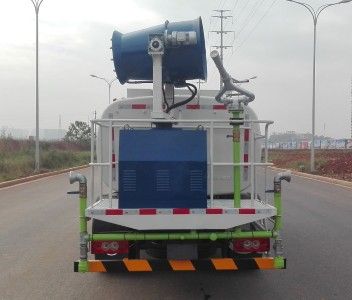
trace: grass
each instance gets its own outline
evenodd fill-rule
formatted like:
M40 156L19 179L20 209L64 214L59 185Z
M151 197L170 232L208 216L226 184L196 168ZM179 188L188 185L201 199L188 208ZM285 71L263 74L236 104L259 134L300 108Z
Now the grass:
M10 137L2 137L0 140L0 182L24 177L36 174L34 171L35 162L34 158L35 152L35 146L34 141L24 140L15 140ZM56 142L40 142L41 158L41 168L39 173L43 173L86 164L90 161L90 153L88 150L87 146L78 145L76 144L60 141Z

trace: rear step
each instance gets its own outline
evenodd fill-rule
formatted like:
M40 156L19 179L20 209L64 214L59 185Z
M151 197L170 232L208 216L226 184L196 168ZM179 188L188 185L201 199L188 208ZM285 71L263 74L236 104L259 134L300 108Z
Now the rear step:
M226 271L249 270L257 270L286 269L286 259L282 257L277 257L275 258L269 257L263 258L248 258L244 259L220 258L216 258L200 260L160 260L130 259L101 261L97 260L83 261L78 261L74 262L74 272L111 272L115 273L126 272L141 272L164 271Z

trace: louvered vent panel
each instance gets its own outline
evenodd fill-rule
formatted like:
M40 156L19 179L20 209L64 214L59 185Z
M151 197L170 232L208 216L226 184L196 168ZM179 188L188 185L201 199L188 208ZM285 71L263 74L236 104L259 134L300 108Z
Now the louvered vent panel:
M122 178L123 186L123 191L128 192L136 192L136 170L123 170Z
M159 192L166 192L170 191L170 174L169 170L156 170L156 191Z
M190 173L190 191L193 192L198 192L203 190L203 177L202 170L191 170Z

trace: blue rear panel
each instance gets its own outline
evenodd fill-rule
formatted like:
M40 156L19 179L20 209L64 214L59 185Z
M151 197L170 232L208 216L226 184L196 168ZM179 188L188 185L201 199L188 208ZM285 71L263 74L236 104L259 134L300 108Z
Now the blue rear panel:
M202 130L158 129L148 130L121 130L119 142L119 208L207 208L207 153L206 132Z

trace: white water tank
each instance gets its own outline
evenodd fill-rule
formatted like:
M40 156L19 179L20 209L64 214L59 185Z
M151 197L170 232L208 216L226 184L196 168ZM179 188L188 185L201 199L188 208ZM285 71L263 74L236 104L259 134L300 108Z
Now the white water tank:
M101 116L102 119L151 119L152 95L152 90L146 89L128 89L127 98L118 100L109 105ZM170 112L175 119L194 120L229 120L233 116L228 111L223 109L220 104L209 98L216 95L218 91L201 90L199 99L196 97L186 105L177 108ZM222 163L229 162L233 162L233 151L232 136L232 128L226 129L214 129L214 136L213 161ZM228 194L233 192L233 166L214 166L214 195ZM97 132L97 158L98 162L109 162L109 157L108 141L109 137L108 128L103 128ZM250 167L241 167L242 187L243 192L249 191L250 179ZM242 161L245 160L245 154L248 154L249 161L253 160L249 155L249 145L244 140L244 130L242 127L241 134L241 155ZM261 139L256 139L255 143L254 154L254 162L261 162L261 152L262 144ZM118 161L118 150L119 136L118 129L115 128L114 133L113 151L116 161ZM246 105L244 113L246 119L257 120L255 112L248 106ZM109 168L105 167L103 170L103 182L107 187L109 183ZM112 178L113 178L112 186L116 191L118 188L117 168L113 170ZM183 91L175 96L175 103L181 101L188 97L187 91ZM131 128L142 125L150 127L150 123L124 122ZM253 127L256 137L260 137L260 128L259 124L254 124ZM207 129L208 137L208 162L210 161L210 156L209 129ZM208 194L210 193L210 172L208 163ZM186 125L190 126L190 123L184 124L178 123L178 126ZM192 124L196 128L199 124Z

